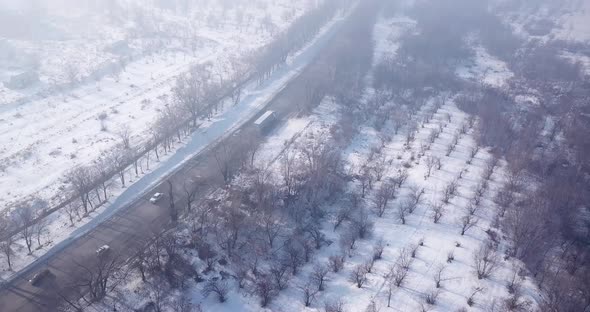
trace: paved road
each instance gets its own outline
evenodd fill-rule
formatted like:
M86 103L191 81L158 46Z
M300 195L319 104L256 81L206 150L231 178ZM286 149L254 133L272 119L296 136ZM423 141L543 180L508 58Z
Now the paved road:
M168 198L164 198L155 205L148 202L149 197L156 191L167 194L168 184L161 182L146 192L141 192L142 197L124 205L118 210L110 209L97 219L90 229L82 230L72 239L56 247L34 264L24 270L24 274L7 283L0 292L0 311L30 312L43 311L54 311L58 296L55 291L58 285L69 279L72 268L80 263L84 263L96 257L95 251L101 246L106 244L110 246L113 253L129 259L143 243L145 238L166 228L170 224ZM286 80L282 91L269 98L266 94L253 95L251 102L263 97L264 104L259 106L256 114L243 117L239 127L235 127L221 139L237 139L251 127L252 121L269 108L276 111L280 120L284 120L295 112L298 106L297 102L301 98L309 81L308 73L320 51L331 41L344 22L338 20L330 29L319 37L317 41L308 48L303 56L295 59L291 67L300 68L297 74ZM198 179L207 182L196 198L202 198L214 189L221 186L223 182L211 150L220 140L216 140L190 159L180 168L175 169L169 179L174 184L175 202L177 206L185 206L186 200L182 188L183 182L189 179ZM44 268L49 268L53 275L42 283L40 287L34 287L27 281L30 277ZM279 80L289 72L279 72L274 80Z

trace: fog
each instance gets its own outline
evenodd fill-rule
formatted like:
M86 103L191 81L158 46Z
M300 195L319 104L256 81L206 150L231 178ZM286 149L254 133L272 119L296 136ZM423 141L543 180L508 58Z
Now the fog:
M579 0L0 0L0 311L165 311L328 311L398 311L590 312L590 63L590 1Z

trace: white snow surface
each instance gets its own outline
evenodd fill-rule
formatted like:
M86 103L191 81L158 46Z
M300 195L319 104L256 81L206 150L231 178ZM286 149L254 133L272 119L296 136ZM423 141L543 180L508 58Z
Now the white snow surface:
M188 70L191 65L211 62L216 73L227 78L232 75L229 59L241 60L251 52L267 43L308 8L308 1L301 0L259 1L257 6L249 5L249 1L239 0L229 9L217 1L206 1L186 12L178 12L129 0L114 1L129 15L121 19L110 20L107 14L100 14L86 1L60 0L47 3L40 20L54 28L61 35L57 38L30 38L0 31L0 81L7 81L10 75L29 69L14 59L14 53L3 54L4 48L23 56L32 55L40 62L38 69L41 82L25 90L11 90L0 83L0 190L4 195L0 197L0 211L9 208L13 204L32 195L48 200L59 202L64 185L62 178L65 173L75 166L90 163L119 142L117 131L124 127L130 127L132 145L139 145L151 136L150 130L155 117L170 99L170 91L176 76ZM124 58L127 65L121 72L89 78L93 72L112 63L118 67ZM110 46L124 39L130 51L122 56L109 50ZM17 7L12 10L0 2L0 15L23 11ZM99 114L106 115L106 131L101 131ZM72 71L76 72L78 82L70 83L66 77ZM140 21L157 28L158 34L152 34L149 27L137 25Z
M474 48L475 55L472 61L458 67L456 71L457 76L466 79L475 80L494 87L500 88L505 85L510 78L514 75L510 70L505 62L489 54L486 49L477 44Z
M121 209L139 198L157 184L165 177L177 170L189 160L215 142L229 135L261 111L269 102L279 92L293 79L298 76L302 69L310 63L341 25L345 16L338 16L324 26L316 37L305 47L293 56L286 65L272 74L267 81L260 85L256 82L249 83L244 89L242 99L236 106L228 101L223 105L222 109L210 119L199 120L201 128L180 142L175 142L174 150L170 153L161 156L160 162L152 162L149 169L143 168L141 173L138 177L130 167L127 171L128 181L126 189L120 186L117 176L113 178L110 198L107 203L80 220L76 220L75 226L71 227L67 214L63 211L54 214L49 218L47 230L42 241L42 246L36 249L29 255L23 239L18 239L13 246L15 253L12 259L12 270L8 270L6 261L0 261L0 281L12 279L16 274L26 274L34 265L57 253L71 242L92 230L96 225L108 219ZM291 133L298 130L288 129Z

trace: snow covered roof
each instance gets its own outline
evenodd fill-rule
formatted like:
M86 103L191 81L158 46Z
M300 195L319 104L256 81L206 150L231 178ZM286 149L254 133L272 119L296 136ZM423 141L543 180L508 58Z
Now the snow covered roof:
M271 110L267 111L257 119L254 123L256 125L260 125L264 123L268 118L274 114L274 111L269 111Z

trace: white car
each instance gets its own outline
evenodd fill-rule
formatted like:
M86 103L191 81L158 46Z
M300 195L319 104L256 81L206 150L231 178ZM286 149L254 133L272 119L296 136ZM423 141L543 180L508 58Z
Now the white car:
M97 256L99 256L99 257L105 254L110 250L110 246L106 245L101 246L103 247L98 248L96 252Z
M149 199L150 203L154 204L160 200L161 198L162 196L163 198L163 193L156 193Z

